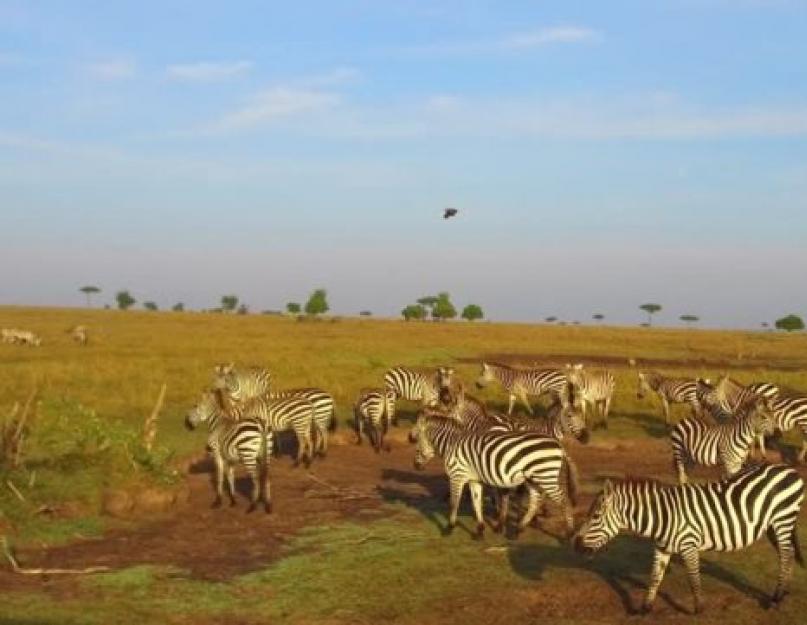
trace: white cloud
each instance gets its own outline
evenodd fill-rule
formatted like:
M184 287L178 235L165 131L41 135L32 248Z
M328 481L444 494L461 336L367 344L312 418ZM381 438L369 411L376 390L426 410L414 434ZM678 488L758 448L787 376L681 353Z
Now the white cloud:
M94 77L101 80L118 80L130 78L134 76L136 72L136 66L135 62L129 59L113 59L86 65L87 71Z
M321 90L278 86L266 90L253 97L251 101L244 106L222 116L210 129L214 131L234 131L257 127L281 119L330 109L336 106L341 99L338 94Z
M243 75L251 71L254 65L251 61L241 60L230 62L201 62L186 64L173 64L166 67L166 73L169 78L176 80L194 82L215 82Z
M475 41L442 42L407 48L411 52L432 54L476 54L524 51L551 45L593 43L601 40L602 36L599 32L587 27L577 26L558 26L543 28L526 32L512 34L495 39Z

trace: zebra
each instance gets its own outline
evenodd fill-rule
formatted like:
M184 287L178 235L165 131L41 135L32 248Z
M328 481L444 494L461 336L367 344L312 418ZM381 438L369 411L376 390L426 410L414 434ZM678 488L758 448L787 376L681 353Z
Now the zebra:
M384 445L384 437L387 433L391 418L395 410L396 393L390 389L366 388L360 391L359 397L354 405L354 424L357 436L356 444L362 444L362 433L366 431L372 446L377 453L383 448L390 452L390 444Z
M223 412L231 419L237 421L247 418L259 420L275 433L291 429L295 433L298 443L298 449L294 465L298 466L302 460L308 467L313 457L312 427L314 415L314 407L311 401L301 397L271 398L267 396L257 396L240 403L232 402L223 389L215 389L214 394L217 401L219 410Z
M207 423L209 433L207 443L207 449L213 458L215 467L216 497L212 506L217 509L222 503L225 474L227 478L228 492L231 506L236 506L234 476L235 466L239 464L243 466L252 480L252 489L251 504L248 511L253 511L262 499L266 513L271 513L270 483L268 475L269 461L273 446L274 438L273 432L262 422L256 419L249 418L239 421L228 420L220 410L214 393L206 392L199 403L186 415L185 424L189 430L193 430L201 423Z
M807 455L807 395L791 395L781 394L769 401L776 429L782 432L786 432L792 429L799 428L802 434L802 445L797 457L797 462L802 463ZM765 455L764 441L761 452Z
M748 547L766 534L779 553L779 566L777 584L770 600L770 607L777 607L786 595L792 574L794 558L803 568L804 564L798 539L797 522L804 495L804 482L797 472L788 466L760 464L750 466L726 480L698 485L683 485L673 486L649 480L606 481L602 492L594 502L574 541L577 550L586 553L597 552L619 533L626 531L654 541L655 551L650 584L642 606L642 612L650 612L671 556L679 553L685 564L694 601L694 613L702 611L700 573L700 551L737 551Z
M759 399L743 406L733 420L716 426L710 426L695 418L686 419L678 422L671 432L671 441L674 464L681 484L687 483L685 465L689 462L707 466L719 465L722 469L725 478L739 471L747 458L754 439L762 434L773 430L773 419L766 401Z
M69 330L73 341L80 345L85 346L88 342L88 337L87 330L86 326L78 325Z
M670 426L670 405L678 403L689 404L692 411L692 416L697 416L701 410L697 397L697 382L691 379L668 377L656 372L646 372L638 371L637 399L642 400L647 393L654 392L661 400L666 425Z
M233 363L215 365L214 388L225 390L233 402L242 402L252 398L268 394L271 387L271 374L267 369L254 367L241 370L237 370Z
M604 429L608 429L608 416L615 387L615 377L610 371L588 371L584 369L582 364L566 364L566 375L570 386L573 390L575 397L579 395L584 419L586 418L586 412L587 404L591 405L592 412L599 413Z
M329 433L334 431L337 426L333 396L323 389L313 388L298 388L269 392L266 396L270 399L300 398L310 401L314 410L313 419L313 453L323 457L327 454Z
M453 368L447 367L439 367L435 373L431 375L425 374L403 366L397 366L388 370L384 376L384 382L385 388L394 392L397 399L402 399L421 402L421 406L435 405L439 402L441 391L449 390L455 373ZM392 425L397 425L397 420L394 410L390 418Z
M454 419L435 414L433 408L422 411L409 435L410 442L417 443L414 466L421 471L435 454L442 458L450 483L450 512L446 533L450 533L456 525L459 505L465 485L469 485L476 521L476 539L483 536L485 526L482 511L482 485L509 490L524 484L529 492L528 507L518 524L518 531L523 530L536 514L542 494L563 506L568 532L573 528L572 507L576 501L577 483L576 467L559 442L552 438L528 432L488 432L468 431ZM506 515L506 506L501 506L499 522L495 528L501 530ZM561 473L565 473L565 485L561 479Z
M37 347L41 345L41 337L30 331L26 331L17 329L2 329L2 343L27 345Z
M503 364L482 362L480 375L476 381L477 388L482 389L491 382L498 381L507 392L509 401L507 414L511 415L517 398L520 400L530 414L534 414L528 399L530 395L538 397L547 393L553 394L565 403L568 396L568 380L562 371L555 369L517 369Z
M740 406L750 399L758 397L762 397L770 399L779 395L779 387L769 382L759 382L744 386L727 376L722 376L715 386L715 396L722 409L730 413L735 413Z

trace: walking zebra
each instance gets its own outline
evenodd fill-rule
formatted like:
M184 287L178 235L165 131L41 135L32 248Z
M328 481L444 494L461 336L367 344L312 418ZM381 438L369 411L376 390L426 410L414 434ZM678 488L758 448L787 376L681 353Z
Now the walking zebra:
M501 364L481 362L481 374L475 383L479 389L483 388L493 381L499 382L508 394L509 401L507 415L512 414L516 399L520 400L530 414L534 414L528 399L528 395L537 397L548 393L553 394L565 403L568 397L568 380L562 371L555 369L518 369Z
M275 433L291 429L295 434L298 442L298 449L295 461L295 467L303 460L308 467L313 457L312 428L314 413L314 405L308 400L301 397L271 398L267 396L258 396L239 403L233 403L222 389L215 389L214 394L218 404L218 409L231 419L237 421L247 418L259 420Z
M592 411L599 414L603 427L608 428L608 416L615 386L615 379L611 371L588 371L584 369L582 364L570 365L566 365L568 383L573 390L575 396L579 396L584 419L586 419L586 412L587 404L591 405Z
M396 396L395 392L389 389L366 389L361 390L359 397L354 406L354 424L357 436L357 444L362 444L362 433L366 430L371 444L377 453L383 448L390 452L390 444L384 445L384 437L387 433L391 418L394 413Z
M758 399L741 407L733 421L710 427L695 417L678 422L671 432L671 440L674 464L681 484L687 483L685 464L692 463L708 466L721 466L724 477L732 475L740 470L747 458L754 439L764 433L771 433L773 429L773 418L764 400Z
M454 372L453 368L441 367L432 375L419 372L407 367L398 366L390 369L384 374L384 382L385 388L394 392L397 399L402 399L421 402L423 406L436 404L440 399L441 391L450 390ZM390 417L392 425L397 425L397 419L394 410Z
M661 401L666 425L670 426L670 405L679 403L688 404L692 410L692 416L698 416L700 408L697 398L697 383L693 379L668 377L656 372L646 372L638 371L637 399L643 399L646 394L652 392L658 395Z
M755 465L726 480L699 485L672 486L648 480L615 482L606 481L604 489L592 505L587 518L576 535L575 545L581 552L597 552L623 530L655 541L655 551L650 584L641 610L650 612L671 556L679 553L685 564L694 601L694 613L701 612L700 551L737 551L748 547L766 534L778 551L779 567L776 587L771 598L771 606L777 606L786 595L792 574L794 556L798 563L804 566L798 539L797 522L804 495L804 482L795 470L783 465Z
M570 503L574 504L577 490L576 468L558 441L552 438L528 432L487 432L467 431L460 423L427 409L422 411L409 435L410 441L417 444L414 465L421 471L435 454L443 459L450 484L450 514L446 532L451 532L456 525L459 505L465 485L469 485L476 521L476 538L482 538L485 526L482 510L482 495L483 485L509 490L525 484L529 497L527 509L518 524L518 531L523 530L536 514L542 495L563 506L568 532L573 528L572 509ZM506 504L501 507L497 529L501 529L507 511ZM560 476L565 472L565 485Z
M201 400L186 416L185 422L187 429L192 430L202 423L207 423L209 433L207 441L207 449L213 458L215 469L216 497L213 504L214 508L220 507L222 503L225 474L227 479L228 491L231 506L236 506L234 476L236 465L242 465L250 476L252 483L252 493L249 511L253 511L262 499L266 513L271 512L270 486L268 474L270 457L273 446L273 433L260 420L249 418L239 421L233 421L225 417L220 410L214 393L209 392L204 394Z

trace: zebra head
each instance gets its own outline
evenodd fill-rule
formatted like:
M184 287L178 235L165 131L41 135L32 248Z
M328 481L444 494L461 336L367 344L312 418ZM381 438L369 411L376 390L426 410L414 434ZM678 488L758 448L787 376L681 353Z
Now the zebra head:
M758 397L749 401L745 409L749 412L755 434L769 436L773 435L776 429L776 420L773 408L769 398L762 397Z
M586 425L586 422L580 405L577 401L562 407L560 413L560 424L564 435L570 434L579 441L584 444L588 444L590 437L590 433Z
M603 491L593 502L586 519L574 537L574 547L579 553L593 554L601 549L618 534L621 528L625 525L623 517L618 505L616 490L610 480L606 480Z
M482 389L495 380L493 370L489 364L482 362L480 376L477 378L476 383L477 388Z
M423 470L428 462L435 456L435 450L430 440L426 419L431 412L427 409L423 409L420 413L415 424L409 434L409 442L417 445L415 452L414 467L418 470Z
M202 423L209 423L219 414L220 408L214 392L205 392L200 400L187 414L185 418L185 425L188 430L192 430Z
M580 363L575 364L566 364L566 373L569 383L574 387L581 387L584 374L584 366Z
M439 390L448 389L450 390L451 385L455 371L452 367L440 367L437 371L437 386Z
M214 388L228 390L230 389L237 374L235 370L235 363L221 363L214 366Z
M651 389L647 379L647 373L639 371L638 374L638 384L636 396L640 400L644 398L646 393L650 393Z

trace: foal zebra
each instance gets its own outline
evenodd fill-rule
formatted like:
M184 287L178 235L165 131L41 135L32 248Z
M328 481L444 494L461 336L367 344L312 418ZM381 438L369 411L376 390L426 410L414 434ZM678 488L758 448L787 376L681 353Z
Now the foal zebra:
M740 408L733 421L710 427L695 417L678 422L671 432L671 440L674 464L681 484L688 483L685 468L686 463L694 463L706 466L721 466L725 478L740 470L747 458L754 439L766 433L772 433L774 424L772 416L763 400L759 399Z
M394 391L387 389L362 389L354 407L354 424L357 436L357 444L362 444L362 434L366 429L371 444L377 453L383 448L390 452L389 444L384 448L384 437L387 433L391 418L394 413L396 395Z
M518 369L501 364L481 362L481 374L476 381L477 388L483 388L491 382L498 381L508 394L509 403L507 415L512 414L516 399L520 400L530 414L534 413L528 400L528 396L538 397L544 394L550 393L556 396L565 404L568 397L568 380L562 371L555 369Z
M727 480L699 485L671 486L647 480L606 483L603 491L592 505L587 518L576 535L575 546L582 552L597 552L623 530L655 541L655 551L651 580L642 608L644 612L650 612L670 558L674 554L680 554L685 563L693 597L695 614L701 611L700 551L736 551L749 547L766 533L779 554L779 568L776 587L771 598L771 606L777 606L786 595L792 574L794 556L799 565L804 566L798 539L797 522L804 495L804 482L795 470L783 465L759 465L749 467Z
M646 393L654 392L661 400L666 425L670 426L670 405L678 403L689 404L692 410L692 416L696 416L700 411L697 395L697 383L693 379L668 377L656 372L646 372L638 371L637 399L643 399Z
M476 538L482 538L485 526L482 509L482 495L483 485L509 490L525 484L529 494L528 507L518 524L519 531L523 530L536 514L542 495L563 506L568 532L574 527L570 502L574 503L577 491L576 468L558 441L552 438L528 432L487 432L469 431L453 419L436 414L430 409L423 410L409 436L410 442L417 443L414 465L420 471L435 454L443 459L450 484L451 502L447 532L451 532L456 525L459 505L466 483L470 489L476 521ZM506 504L500 508L499 529L506 514ZM561 480L565 472L565 485Z
M199 403L187 414L185 422L187 428L192 431L201 423L207 423L209 431L207 442L207 448L213 459L215 467L216 497L213 504L214 508L222 506L224 480L226 473L230 506L236 506L234 476L235 466L239 464L244 467L252 481L251 512L263 500L266 513L271 512L270 486L268 474L270 457L273 446L273 433L260 420L250 418L239 421L229 420L220 410L214 393L205 393Z
M608 428L608 416L615 386L615 379L611 371L586 371L581 364L572 365L566 364L566 375L570 386L573 390L575 396L579 396L584 419L586 418L586 410L587 404L591 405L592 411L599 414L604 427Z
M419 401L424 406L436 404L440 398L441 391L450 390L454 372L454 368L440 367L433 375L425 374L403 366L399 366L389 369L384 376L384 384L386 389L394 392L397 399L403 399L413 401ZM392 425L397 425L397 419L394 410L390 418Z

